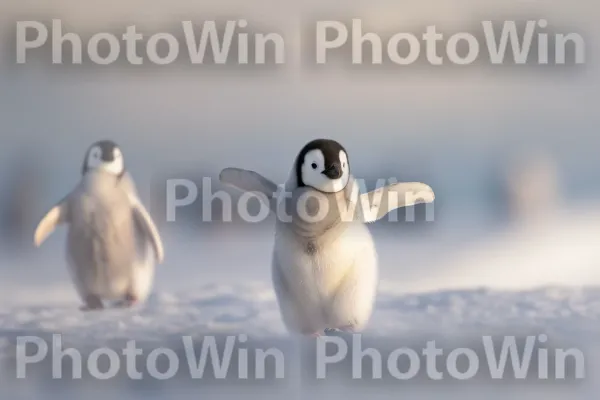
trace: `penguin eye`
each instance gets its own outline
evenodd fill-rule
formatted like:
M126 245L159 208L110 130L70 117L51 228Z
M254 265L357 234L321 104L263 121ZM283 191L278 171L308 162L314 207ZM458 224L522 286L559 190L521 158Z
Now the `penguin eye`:
M347 167L346 166L346 162L343 163L343 168Z
M311 166L313 169L317 169L317 167L318 167L316 163L312 163Z

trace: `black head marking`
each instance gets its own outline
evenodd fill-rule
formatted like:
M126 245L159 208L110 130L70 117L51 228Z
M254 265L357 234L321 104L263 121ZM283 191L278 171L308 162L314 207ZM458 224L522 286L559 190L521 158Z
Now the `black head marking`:
M328 139L315 139L305 145L299 153L295 163L297 184L299 188L305 186L304 181L303 183L301 168L306 154L312 150L319 149L323 154L325 162L325 170L338 175L340 172L341 165L339 157L340 151L344 151L348 157L346 150L341 144L334 140Z
M119 147L116 143L110 140L100 140L91 145L87 151L83 163L82 174L88 173L88 167L87 163L90 153L93 148L100 148L101 152L101 159L106 162L114 161L114 150ZM125 172L125 167L118 177L119 179L123 176Z

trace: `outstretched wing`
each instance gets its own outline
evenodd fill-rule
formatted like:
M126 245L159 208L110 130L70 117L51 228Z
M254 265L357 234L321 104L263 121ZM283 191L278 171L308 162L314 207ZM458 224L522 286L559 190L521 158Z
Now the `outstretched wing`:
M398 208L412 206L417 204L434 202L435 194L431 187L423 183L417 182L394 183L393 184L359 195L359 205L363 222L367 223L376 221L382 218L390 212Z
M39 247L54 231L58 226L68 222L68 213L69 195L68 195L49 210L41 220L37 226L34 235L34 243L36 247Z
M164 249L160 235L156 226L152 218L142 203L134 194L130 194L129 197L132 207L133 217L135 221L144 231L146 235L150 240L156 256L158 263L162 263L164 258Z
M276 199L278 188L276 184L256 172L237 168L227 168L222 170L219 176L220 181L223 183L234 187L245 192L252 192L256 194L273 210L274 204L273 199Z

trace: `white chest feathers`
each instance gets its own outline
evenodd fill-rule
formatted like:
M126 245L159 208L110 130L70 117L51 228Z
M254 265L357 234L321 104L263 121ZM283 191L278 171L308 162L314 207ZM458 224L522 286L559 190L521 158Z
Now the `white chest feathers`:
M320 299L324 300L332 298L345 281L355 274L360 274L361 270L376 268L376 252L372 238L366 226L361 223L348 223L340 233L333 237L324 237L314 240L300 238L288 229L278 229L275 238L274 258L283 278L290 287L296 287L299 295L316 300Z

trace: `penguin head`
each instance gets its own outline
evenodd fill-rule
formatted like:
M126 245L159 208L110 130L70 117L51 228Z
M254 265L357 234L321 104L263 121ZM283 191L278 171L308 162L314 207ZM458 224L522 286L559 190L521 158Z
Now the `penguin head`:
M325 193L335 193L343 190L346 186L349 180L350 174L350 170L348 158L346 151L343 146L334 140L326 139L316 139L306 144L300 152L297 158L295 167L297 187L301 187L308 186Z
M90 171L102 171L121 177L125 172L125 167L122 153L117 144L109 140L103 140L92 144L86 153L82 173L84 175Z

